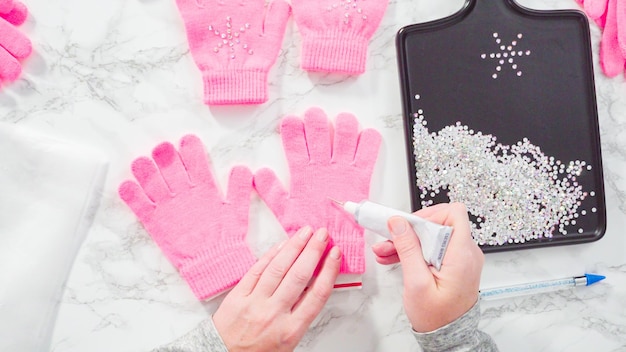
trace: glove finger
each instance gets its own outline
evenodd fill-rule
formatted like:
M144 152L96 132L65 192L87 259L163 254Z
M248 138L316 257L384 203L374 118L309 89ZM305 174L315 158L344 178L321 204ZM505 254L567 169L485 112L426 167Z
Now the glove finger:
M119 186L118 193L120 197L131 209L142 222L150 217L155 208L154 204L147 196L138 184L132 181L125 181Z
M294 20L297 24L302 23L308 23L309 17L312 13L310 6L314 4L308 0L291 0L292 10L293 10ZM303 28L298 24L298 30L304 35L308 29L306 26L302 26Z
M287 192L272 170L265 168L258 171L254 176L254 187L259 195L272 211L278 220L282 222L287 206L289 197Z
M369 176L372 172L378 156L381 142L381 135L375 130L371 129L362 130L358 143L357 150L355 156L354 164L358 167L366 171Z
M331 133L328 119L325 113L320 108L311 108L305 113L304 124L305 134L309 158L312 163L326 163L330 162L331 156Z
M185 26L189 47L194 60L202 72L219 66L218 56L214 55L206 55L211 50L218 50L218 45L223 45L220 35L226 32L226 18L218 18L214 13L218 9L224 8L223 4L218 4L213 0L177 0L177 5ZM225 3L230 4L231 0Z
M212 39L216 39L213 35L217 36L216 33L209 31L208 27L205 26L206 20L204 11L196 4L196 0L177 0L177 4L186 29L187 37L192 56L196 50L201 49L207 45L207 43L213 43ZM207 60L209 56L204 54L202 58L196 58L194 55L194 60Z
M194 29L194 36L206 35L211 33L205 25L210 25L225 34L227 33L226 24L228 21L230 25L229 29L235 32L242 27L242 33L250 30L257 34L262 34L263 26L263 18L262 14L265 8L265 0L229 0L225 1L207 0L176 0L177 5L186 25Z
M178 153L171 143L165 142L155 147L152 153L152 156L171 192L177 194L190 187L190 181L187 173Z
M272 57L276 56L282 45L283 40L287 24L291 10L289 4L282 0L278 0L270 3L266 14L263 28L264 34L267 39L266 43L258 48L259 51L267 50L268 52L266 57Z
M15 27L9 23L3 20L0 20L0 33L2 33L2 36L0 36L0 46L4 47L8 52L16 58L19 59L27 57L32 51L32 45L29 39L25 36Z
M608 0L584 0L583 7L585 11L590 18L595 19L600 18L607 10Z
M234 211L233 214L236 218L235 221L241 221L242 218L247 220L249 211L251 190L252 192L253 177L251 172L247 167L237 166L232 169L230 174L226 199Z
M625 64L625 60L619 48L617 37L617 24L616 15L617 5L615 0L610 0L607 12L606 21L606 25L602 35L600 46L600 63L605 74L609 77L614 77L624 70Z
M24 23L28 15L28 11L25 5L19 1L15 1L13 9L7 13L3 13L2 14L0 10L0 16L6 20L13 25L18 26Z
M4 49L0 46L0 79L2 80L11 82L16 80L18 78L22 71L20 63L11 55Z
M617 27L618 35L618 43L623 57L626 57L626 1L617 1L616 18Z
M302 166L308 164L309 160L309 152L307 148L307 141L305 135L303 121L296 117L293 116L284 118L281 124L280 132L285 152L291 170L297 169Z
M146 157L142 157L135 160L132 164L131 169L139 184L143 189L145 193L154 203L158 203L159 201L170 197L169 189L152 160Z
M359 135L358 126L358 122L353 114L343 113L336 118L333 148L333 154L332 159L334 162L351 164L354 160Z
M197 136L191 135L187 135L181 139L180 146L180 156L188 175L189 179L193 185L198 185L203 184L207 186L211 194L221 194L220 191L216 185L210 166L210 161L208 156L205 152L204 147L201 141Z
M223 9L228 9L225 11L235 20L240 19L238 25L243 24L244 20L251 25L258 22L259 28L251 28L255 31L261 33L263 21L263 14L266 10L268 1L264 0L231 0L229 1L220 1Z
M0 0L0 14L6 14L10 12L13 9L14 5L14 4L13 0Z
M205 0L176 0L176 3L182 15L185 17L188 15L193 15L194 13L200 15L202 9L205 8L211 7L211 1Z

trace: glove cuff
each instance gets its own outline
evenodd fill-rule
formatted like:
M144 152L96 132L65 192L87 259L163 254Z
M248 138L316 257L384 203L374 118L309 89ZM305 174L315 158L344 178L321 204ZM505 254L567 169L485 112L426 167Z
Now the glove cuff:
M354 33L349 33L338 31L329 31L331 32L316 33L303 37L302 52L302 69L309 71L329 72L351 74L361 74L365 71L369 39L358 35Z
M207 71L203 72L204 88L204 99L206 104L211 105L244 104L261 104L268 100L267 86L268 72L263 70L225 70L223 71Z
M250 250L247 245L243 244L236 244L218 254L206 251L195 256L192 261L184 262L180 268L180 273L199 300L203 300L211 298L236 285L245 274L256 261L255 257Z
M340 273L349 274L363 274L365 271L365 259L364 250L365 246L364 235L364 230L357 228L346 227L332 230L334 229L329 229L329 234L331 238L330 246L338 246L342 253L342 260L340 269Z

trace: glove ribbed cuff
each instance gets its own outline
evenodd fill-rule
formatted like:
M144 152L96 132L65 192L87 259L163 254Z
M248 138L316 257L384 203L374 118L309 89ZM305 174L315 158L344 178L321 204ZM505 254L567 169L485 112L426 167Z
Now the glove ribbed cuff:
M223 71L207 71L203 72L204 88L204 99L206 104L211 105L244 104L260 104L268 101L267 84L268 72L263 70L225 70Z
M200 253L193 258L194 261L184 262L180 269L180 274L186 281L198 299L203 300L210 298L236 285L256 261L255 257L246 244L237 244L219 254L210 252Z
M365 71L369 40L353 33L349 33L338 31L317 33L303 37L302 52L302 69L309 71L315 71L339 73L352 74L361 74Z
M365 249L364 232L362 229L354 228L342 228L344 229L335 230L329 229L329 234L331 238L330 246L338 246L342 253L342 260L340 269L340 273L349 274L363 274L365 271L365 262L364 247Z

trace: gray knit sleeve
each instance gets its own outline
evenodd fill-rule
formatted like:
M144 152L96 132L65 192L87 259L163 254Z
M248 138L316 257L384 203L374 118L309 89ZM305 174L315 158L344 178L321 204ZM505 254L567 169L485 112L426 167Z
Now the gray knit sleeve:
M225 345L215 327L211 317L201 323L193 330L171 343L167 345L154 349L152 352L196 352L200 351L211 352L229 352Z
M492 338L487 334L478 330L478 325L480 318L480 312L479 301L471 309L462 316L453 322L432 332L424 333L418 333L413 331L414 336L422 348L424 352L438 352L442 351L457 352L497 352L498 348Z

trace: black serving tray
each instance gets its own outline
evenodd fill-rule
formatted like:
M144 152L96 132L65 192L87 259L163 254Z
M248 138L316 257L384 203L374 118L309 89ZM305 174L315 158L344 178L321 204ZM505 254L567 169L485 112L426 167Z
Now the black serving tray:
M482 249L487 252L589 242L600 239L606 231L606 214L598 120L589 29L589 24L583 12L574 10L540 11L525 8L511 0L468 0L463 8L452 16L435 21L407 26L401 29L397 36L397 47L404 116L404 121L413 211L421 208L413 148L413 134L414 114L422 109L430 133L459 122L477 131L496 136L501 144L512 145L526 137L546 154L562 161L584 160L593 168L577 178L584 190L595 192L595 196L586 198L580 208L596 210L579 220L577 226L567 230L567 236L556 232L553 237L501 245L483 245ZM514 65L507 60L513 57L509 45L515 48ZM500 60L504 58L504 52L509 53L503 65ZM438 201L447 201L445 194Z

